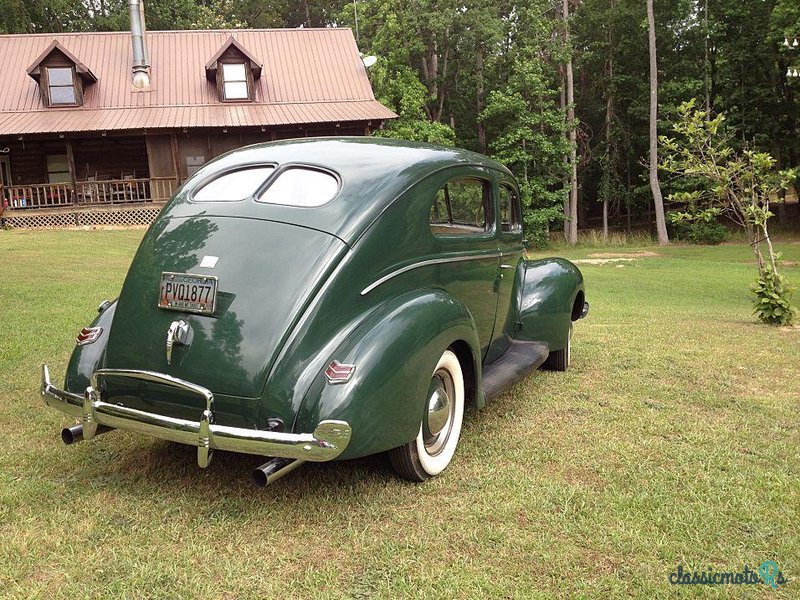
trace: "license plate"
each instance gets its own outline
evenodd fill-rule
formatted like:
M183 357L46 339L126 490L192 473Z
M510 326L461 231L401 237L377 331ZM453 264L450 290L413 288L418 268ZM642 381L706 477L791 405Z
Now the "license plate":
M216 306L217 284L217 277L210 276L163 272L161 276L158 306L164 309L203 314L212 315Z

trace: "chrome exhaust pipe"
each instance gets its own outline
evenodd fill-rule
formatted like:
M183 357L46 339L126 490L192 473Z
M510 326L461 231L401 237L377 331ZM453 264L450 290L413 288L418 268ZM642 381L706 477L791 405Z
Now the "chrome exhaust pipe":
M83 424L79 424L63 429L61 432L61 439L65 445L70 445L84 440L83 430ZM94 435L96 436L111 431L113 428L102 425L98 425Z
M272 458L271 460L257 468L252 473L252 479L255 485L259 487L266 487L292 471L307 461L297 459L279 458Z

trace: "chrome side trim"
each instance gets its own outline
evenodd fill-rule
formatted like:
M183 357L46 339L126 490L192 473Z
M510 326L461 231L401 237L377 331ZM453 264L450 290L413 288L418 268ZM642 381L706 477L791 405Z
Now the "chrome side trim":
M434 265L476 260L491 259L501 258L504 254L498 253L483 254L477 255L465 255L433 259L416 262L391 272L377 280L362 290L360 295L364 296L391 279L405 273L416 269Z
M126 430L197 447L199 467L207 467L211 459L211 451L215 449L243 453L320 462L331 460L339 456L348 446L352 433L350 425L346 421L322 420L312 433L288 433L215 425L213 411L213 393L204 387L164 374L150 371L111 369L98 370L92 377L92 386L88 387L83 397L55 388L50 381L49 370L43 364L42 373L42 394L50 407L83 419L83 439L89 439L99 431L98 426ZM97 391L98 377L117 376L164 384L202 396L206 401L206 407L199 421L170 417L104 402Z

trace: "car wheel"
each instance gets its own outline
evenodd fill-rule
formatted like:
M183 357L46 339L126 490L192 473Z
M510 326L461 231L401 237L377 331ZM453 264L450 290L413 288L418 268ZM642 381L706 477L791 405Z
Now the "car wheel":
M570 323L566 348L556 351L550 352L543 366L545 369L562 372L567 370L570 364L571 352L571 339L573 331L573 327Z
M425 411L418 435L414 440L389 452L390 462L397 473L404 478L419 482L424 481L442 472L449 464L455 452L460 436L464 410L465 386L463 372L457 356L451 350L446 350L439 360L432 375L426 398Z

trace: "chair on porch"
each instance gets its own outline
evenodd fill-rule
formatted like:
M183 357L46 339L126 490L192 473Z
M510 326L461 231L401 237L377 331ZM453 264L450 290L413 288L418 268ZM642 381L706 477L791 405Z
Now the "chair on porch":
M97 176L96 172L94 176L87 176L85 181L81 183L81 191L78 196L78 202L84 204L99 203L105 201L105 195L97 181Z
M127 174L123 171L120 176L120 180L113 185L111 194L112 202L117 203L125 203L134 200L135 185L131 180L135 179L135 171L133 175Z

